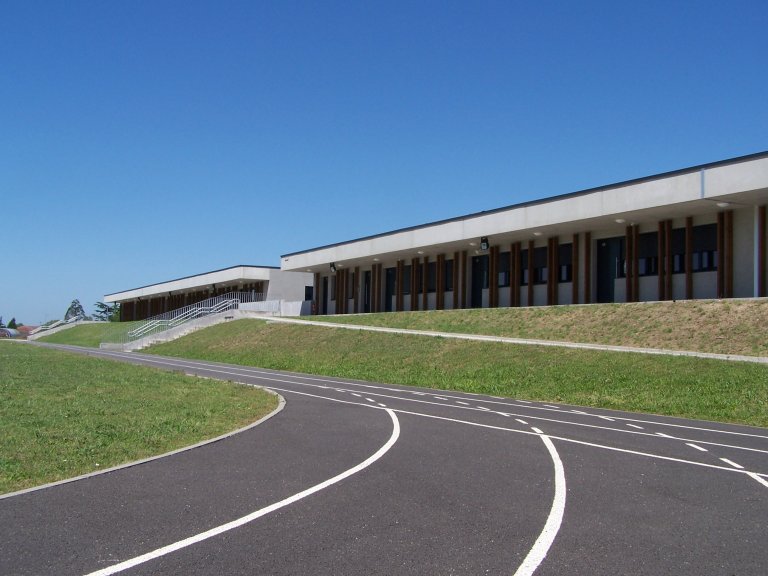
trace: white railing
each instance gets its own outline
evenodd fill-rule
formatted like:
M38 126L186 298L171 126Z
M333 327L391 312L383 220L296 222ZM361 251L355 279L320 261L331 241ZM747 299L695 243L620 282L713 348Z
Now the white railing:
M33 335L43 331L51 330L60 326L73 323L78 321L82 319L82 316L76 315L67 320L58 320L50 324L37 327L37 328L30 332L30 335Z
M152 317L138 325L133 323L130 329L112 335L104 342L124 344L178 327L190 321L226 311L239 309L243 305L252 305L256 303L262 303L264 295L260 293L248 292L234 292L218 296L159 315Z

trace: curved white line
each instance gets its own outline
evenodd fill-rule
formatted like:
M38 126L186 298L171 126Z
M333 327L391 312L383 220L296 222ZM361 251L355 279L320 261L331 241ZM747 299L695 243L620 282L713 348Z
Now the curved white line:
M544 559L553 543L561 525L564 513L566 497L566 486L563 466L556 449L549 437L542 434L541 438L550 453L555 469L555 494L549 516L541 533L521 565L513 576L528 576L532 575Z
M88 574L85 576L105 576L117 573L200 542L246 524L250 522L311 495L340 481L364 469L382 457L397 442L400 432L399 421L395 413L389 409L385 409L393 421L393 430L390 438L382 447L364 461L353 467L323 482L278 502L220 526L120 563Z

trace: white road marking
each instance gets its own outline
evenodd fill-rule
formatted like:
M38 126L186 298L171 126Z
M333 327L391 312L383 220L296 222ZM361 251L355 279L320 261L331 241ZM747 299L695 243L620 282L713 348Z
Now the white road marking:
M635 425L636 424L627 423L626 425L629 427L630 427L637 429L642 430L645 429L641 426Z
M665 438L674 439L674 437L663 433L657 432L656 435L657 436Z
M218 364L167 358L163 357L149 357L145 354L135 353L101 352L90 355L135 360L139 357L143 362L171 366L193 368L243 376L253 375L264 375L275 381L279 381L302 385L312 385L294 380L280 380L275 376L323 382L327 384L341 384L388 391L414 394L423 396L427 394L422 392L356 382L341 381L325 377L278 372L246 367L224 366ZM671 427L722 434L752 437L768 440L766 435L691 426L660 421L651 421L632 418L615 417L619 420L637 422L645 424ZM585 424L539 418L543 420L566 423L583 426L591 426ZM530 409L549 411L553 409L534 406L525 406ZM533 404L530 400L508 399L517 402L527 404ZM464 396L480 396L476 393L464 392ZM223 367L235 369L240 372L223 371ZM709 443L716 446L733 447L728 445ZM516 405L508 402L497 402L510 406ZM734 447L749 450L750 448ZM58 348L66 349L65 345ZM485 402L498 403L489 400ZM453 396L451 398L463 398ZM78 352L82 351L77 347Z
M543 431L538 428L534 427L532 427L532 430L538 434L543 434Z
M583 415L589 415L588 413L580 410L577 410L573 409L575 410L571 410L571 412L576 414Z
M523 562L513 576L531 576L545 558L556 537L562 523L565 508L567 491L563 466L556 449L554 445L548 436L544 435L540 437L550 453L555 469L555 493L549 515L542 531Z
M367 397L366 396L365 400L372 403L377 403L377 401Z
M726 458L720 458L720 460L738 469L742 470L745 468L744 467Z
M464 406L468 406L469 404L469 403L457 400L456 403Z
M400 432L399 420L393 410L387 408L387 412L392 420L393 426L392 434L386 443L364 461L353 467L323 482L278 502L235 520L188 538L112 566L90 573L85 576L106 576L120 572L187 547L241 526L313 494L363 470L375 462L388 452L398 439Z
M351 392L351 395L359 398L362 397L361 395L353 392Z
M611 422L613 422L616 420L613 418L602 415L597 415L597 417Z
M548 404L544 404L544 406L549 408L558 409L559 411L559 407L557 406L552 405Z
M686 443L686 445L691 447L697 450L704 452L708 452L708 450L707 449L697 445L693 443Z
M447 401L447 398L446 398L439 396L434 396L434 398L438 400Z
M751 472L747 472L747 475L751 477L758 482L766 487L768 487L768 481L767 481L763 478L761 478L758 474Z
M477 406L476 408L480 410L486 411L490 411L490 409L482 406Z
M509 417L512 415L502 412L497 412L497 414L498 414L505 417Z
M382 403L378 403L379 406L383 408L384 408L388 407L386 405Z
M519 423L524 425L528 425L529 424L525 421L521 419L516 418L515 420Z

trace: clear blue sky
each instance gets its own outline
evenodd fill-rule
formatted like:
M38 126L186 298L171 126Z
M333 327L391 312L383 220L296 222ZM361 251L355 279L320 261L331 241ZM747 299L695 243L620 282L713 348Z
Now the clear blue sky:
M768 149L768 3L761 1L539 2L427 1L335 2L58 1L6 0L0 4L0 288L0 315L31 325L63 316L70 301L78 297L89 313L104 294L238 264L279 265L279 255L403 227L761 151Z

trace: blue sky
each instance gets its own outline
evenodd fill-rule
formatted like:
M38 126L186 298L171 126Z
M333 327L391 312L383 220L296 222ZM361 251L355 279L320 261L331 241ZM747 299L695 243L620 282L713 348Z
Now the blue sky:
M31 325L63 316L71 300L78 297L88 311L108 293L239 264L279 265L279 255L389 230L709 162L768 150L767 3L763 1L537 2L299 2L91 1L46 2L5 0L0 6L0 203L4 239L0 244L0 315Z

